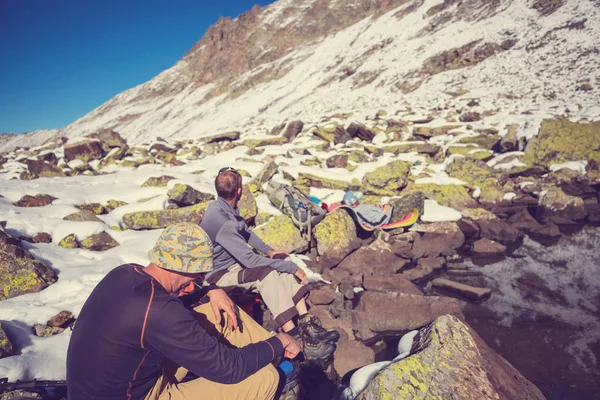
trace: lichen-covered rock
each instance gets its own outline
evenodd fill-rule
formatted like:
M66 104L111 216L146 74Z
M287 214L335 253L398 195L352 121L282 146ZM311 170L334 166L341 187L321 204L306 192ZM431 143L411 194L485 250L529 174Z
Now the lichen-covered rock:
M481 114L477 112L466 112L462 114L461 114L459 118L460 123L461 122L473 122L481 120Z
M61 247L70 249L79 248L79 244L75 235L71 234L61 239L58 245Z
M243 185L242 196L237 205L240 215L246 222L250 221L258 215L258 207L254 196L249 186L247 185Z
M441 152L442 147L434 144L418 142L411 143L396 145L391 145L382 147L384 152L390 152L396 154L415 152L421 154L426 154L432 156L432 157Z
M277 171L278 170L278 166L276 162L271 161L260 171L254 179L259 185L269 181Z
M423 136L421 137L429 138L437 136L446 135L450 131L461 127L461 125L443 125L445 126L431 127L424 127L420 126L418 127L414 127L413 132L414 135Z
M491 150L500 142L501 138L500 136L495 134L490 134L482 133L478 135L471 137L466 137L459 140L458 143L470 144L474 144L483 149Z
M288 139L284 137L267 137L269 138L251 139L247 139L242 142L243 145L251 148L268 146L271 145L282 145L288 142Z
M529 165L536 165L548 167L553 164L558 164L570 161L583 160L593 161L599 164L600 160L600 122L588 123L584 122L580 123L572 122L565 118L559 118L557 119L547 119L542 122L539 133L529 141L525 150L525 162Z
M452 146L447 149L447 154L448 156L456 154L462 155L466 157L485 161L491 159L494 155L493 151L482 149L478 147L466 146L462 147L456 146Z
M8 338L8 337L2 328L2 321L0 321L0 358L7 357L11 355L12 355L13 349L12 344Z
M86 221L95 222L99 222L103 223L104 221L98 218L93 212L86 210L82 210L75 213L68 215L63 218L63 220L82 222Z
M39 194L35 196L25 195L13 205L21 207L42 207L51 204L56 198L52 196L43 194Z
M451 176L459 179L470 184L472 188L479 187L482 191L479 199L481 203L495 204L502 201L505 193L504 192L503 186L506 181L506 177L501 173L488 166L483 162L474 159L466 158L456 158L447 168L447 173Z
M266 224L255 229L254 233L273 249L279 250L283 250L289 253L297 253L302 252L308 249L308 242L301 234L298 228L293 223L291 219L285 215L281 215L273 218Z
M518 400L541 400L545 399L541 392L517 370L503 358L496 353L467 325L454 316L444 315L420 330L414 339L410 356L392 364L375 376L363 393L358 396L357 400L386 399L425 399L429 400L447 398L451 394L451 398L467 400L497 399Z
M106 207L108 212L110 212L117 208L128 204L129 203L120 200L116 200L112 199L107 201L107 205Z
M56 177L63 177L65 176L64 172L53 163L48 162L41 159L27 159L26 162L29 173L39 177L49 177L47 178ZM54 154L53 152L49 154Z
M478 206L477 202L469 193L465 186L457 185L440 185L432 183L427 184L409 184L401 193L403 195L416 192L421 192L425 198L437 201L441 205L450 207L458 210L462 210L466 208L473 208Z
M161 176L159 177L151 177L146 180L142 185L142 187L166 187L168 182L171 180L175 179L174 177L170 176Z
M239 131L230 131L207 137L201 138L200 141L208 144L211 143L216 143L226 141L234 141L239 139L241 134Z
M121 137L119 133L111 129L103 128L87 136L87 137L98 140L109 148L127 148L128 146L127 141Z
M67 162L78 159L86 163L92 160L98 160L102 158L103 154L101 146L99 141L93 140L86 140L71 144L64 145L64 157Z
M105 251L113 248L119 246L119 243L106 232L101 232L81 241L80 244L81 247L92 251Z
M339 154L331 157L326 160L326 164L328 168L344 168L348 165L348 161L349 157L347 154Z
M294 186L307 187L323 188L348 191L349 190L358 190L360 187L360 182L356 179L351 182L345 181L336 180L317 176L310 174L300 173L297 178L294 182Z
M403 161L395 161L376 169L376 170L365 175L362 182L363 184L363 191L368 194L387 196L393 196L398 194L399 190L405 187L408 182L408 176L410 172L411 163Z
M142 211L138 212L128 213L123 216L123 224L126 229L140 230L157 229L162 229L172 224L182 222L189 222L199 224L202 220L205 211L210 202L205 202L193 206L180 208L172 210Z
M87 203L85 204L75 205L75 208L77 208L80 210L86 210L91 212L96 215L103 215L109 213L106 209L102 204L98 203Z
M517 137L517 134L519 126L518 124L511 124L506 127L507 132L502 138L498 147L500 152L504 153L518 150L519 149Z
M39 324L34 324L32 327L32 333L37 336L40 337L50 337L61 333L65 330L64 329L59 327L53 327L45 325Z
M362 124L352 122L346 129L351 138L356 138L361 139L367 141L372 141L376 134L371 130L367 128Z
M214 196L211 194L201 192L188 185L182 184L177 184L167 192L167 196L169 197L169 201L175 204L180 207L184 207L193 205L209 201L214 200Z
M360 246L360 241L357 237L357 232L355 222L347 212L341 210L327 215L314 229L314 236L317 242L318 249L318 253L320 257L319 263L325 268L332 268Z
M289 141L293 140L302 130L304 126L303 122L298 120L297 121L293 121L288 124L282 136L285 138Z
M57 278L55 272L49 267L39 260L35 259L28 251L20 247L20 241L12 236L0 230L0 301L27 293L33 293L38 292L55 282Z
M50 243L52 242L52 238L50 234L46 232L41 232L37 234L32 238L33 243Z
M564 218L576 221L585 219L587 217L587 213L583 198L567 195L561 188L555 187L548 187L543 193L539 200L539 206L537 210L536 217L539 221L551 217L555 217Z

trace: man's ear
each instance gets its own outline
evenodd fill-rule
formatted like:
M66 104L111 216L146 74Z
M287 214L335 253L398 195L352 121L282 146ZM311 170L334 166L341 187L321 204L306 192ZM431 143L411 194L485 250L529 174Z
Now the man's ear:
M240 186L239 188L238 186L237 193L236 191L238 197L241 197L242 193L242 186Z

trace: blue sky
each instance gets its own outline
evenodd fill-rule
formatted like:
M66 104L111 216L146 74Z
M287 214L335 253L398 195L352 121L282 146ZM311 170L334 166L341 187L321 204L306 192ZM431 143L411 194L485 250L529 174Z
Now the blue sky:
M274 0L228 0L224 1L194 0L0 0L0 132L19 133L26 131L64 127L124 90L149 80L181 58L220 16L236 16L256 5L265 6Z

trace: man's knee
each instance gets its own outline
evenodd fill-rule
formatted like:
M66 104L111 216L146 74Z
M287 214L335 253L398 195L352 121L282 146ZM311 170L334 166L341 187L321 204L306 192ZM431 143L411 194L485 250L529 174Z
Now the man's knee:
M256 398L265 399L273 399L277 391L279 383L279 374L276 368L271 364L270 364L255 373L252 380L255 385L257 385L254 390L250 389L252 391L256 391Z
M280 377L278 372L276 368L271 364L269 364L259 372L264 372L264 378L268 385L269 391L271 391L271 389L274 393L277 389L279 383L279 379Z

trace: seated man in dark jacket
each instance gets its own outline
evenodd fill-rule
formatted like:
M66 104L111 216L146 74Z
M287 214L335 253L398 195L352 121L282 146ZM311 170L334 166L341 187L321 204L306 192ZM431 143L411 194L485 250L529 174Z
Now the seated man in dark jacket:
M304 271L292 262L281 259L286 257L287 253L272 249L253 233L240 215L237 206L242 194L242 176L234 169L229 167L221 170L217 176L215 182L218 199L209 206L201 223L201 227L205 230L213 242L214 250L214 271L207 276L207 281L223 288L237 287L243 290L258 292L280 328L302 342L304 355L309 359L324 358L332 354L335 349L334 343L339 339L339 332L332 330L325 330L318 319L309 315L305 299L309 292L308 287L301 285L307 280ZM298 315L298 328L292 319ZM257 254L252 250L255 249L266 256Z
M112 270L95 288L81 310L70 341L67 357L67 379L69 400L96 399L144 399L148 400L169 399L176 400L199 399L274 399L278 384L278 373L271 363L280 356L294 358L300 351L298 344L291 336L281 333L273 337L241 310L237 311L235 306L221 289L208 290L210 302L191 311L175 296L181 289L213 269L211 243L207 234L195 224L181 223L169 227L162 233L155 246L149 253L150 263L146 268L133 264L123 265ZM199 378L181 383L189 370Z

